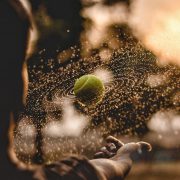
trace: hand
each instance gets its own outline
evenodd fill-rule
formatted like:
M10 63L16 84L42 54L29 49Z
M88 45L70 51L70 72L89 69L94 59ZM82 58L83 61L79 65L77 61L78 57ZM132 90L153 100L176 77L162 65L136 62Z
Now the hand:
M117 151L124 145L124 143L112 136L108 136L106 140L107 144L100 149L100 151L99 151L94 155L94 159L103 158L110 158L116 155Z
M106 140L107 144L103 147L101 148L99 152L96 153L94 157L97 159L91 160L91 162L99 171L102 178L108 179L112 180L118 178L123 180L130 170L132 165L133 158L132 158L134 154L140 155L143 152L147 152L151 150L151 145L145 142L139 142L135 143L133 142L125 144L124 144L119 140L111 136L109 136Z

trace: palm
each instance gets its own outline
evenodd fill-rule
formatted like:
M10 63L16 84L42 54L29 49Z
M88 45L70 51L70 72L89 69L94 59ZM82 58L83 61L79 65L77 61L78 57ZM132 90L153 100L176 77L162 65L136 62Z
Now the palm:
M101 150L94 155L96 159L92 160L91 161L96 168L98 169L102 169L101 174L101 176L105 177L107 179L112 179L112 180L117 178L124 179L124 178L128 173L131 168L132 164L132 158L133 154L137 153L146 152L151 150L151 147L149 143L143 142L131 143L123 144L122 142L115 138L111 136L110 135L107 139L107 144L103 147L100 149Z

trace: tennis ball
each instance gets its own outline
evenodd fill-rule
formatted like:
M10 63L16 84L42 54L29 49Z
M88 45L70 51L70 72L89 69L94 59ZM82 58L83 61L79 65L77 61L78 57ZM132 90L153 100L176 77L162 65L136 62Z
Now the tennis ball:
M102 81L97 77L94 75L83 75L83 76L76 80L74 87L74 91L75 95L81 103L86 105L97 104L99 102L100 102L104 95L104 85Z

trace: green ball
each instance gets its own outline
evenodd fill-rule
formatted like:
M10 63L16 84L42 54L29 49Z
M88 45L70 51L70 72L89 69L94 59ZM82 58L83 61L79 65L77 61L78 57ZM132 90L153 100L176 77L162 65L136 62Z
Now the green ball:
M76 80L74 87L74 91L75 95L78 99L80 103L87 105L97 104L97 103L101 101L104 95L104 92L105 90L103 82L97 77L94 75L83 75L83 76Z

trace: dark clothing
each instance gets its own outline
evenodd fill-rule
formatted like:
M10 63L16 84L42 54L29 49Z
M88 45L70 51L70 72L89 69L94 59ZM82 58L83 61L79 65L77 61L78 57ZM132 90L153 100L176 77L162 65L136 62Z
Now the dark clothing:
M6 110L10 110L15 109L19 106L21 106L23 91L22 68L25 58L25 56L29 34L30 21L28 16L21 4L18 0L1 0L0 3L0 60L0 109Z
M46 178L44 179L49 180L49 179L56 180L99 180L100 178L98 174L98 173L94 167L86 158L82 157L69 157L69 158L44 167L44 171Z
M0 179L9 179L5 177L14 177L15 168L12 164L8 155L9 140L8 136L8 132L10 125L10 113L19 109L22 107L23 88L22 69L23 63L24 63L28 37L29 32L30 22L29 18L26 12L21 4L18 0L1 0L0 3Z
M10 124L10 113L17 110L22 106L23 86L22 71L22 67L24 62L28 39L28 34L30 26L30 21L28 16L21 4L18 0L0 0L0 65L0 180L30 180L37 179L33 177L35 171L26 171L17 169L15 165L11 163L8 153L9 140L8 135L8 131ZM37 169L38 175L39 173L43 180L98 180L98 176L95 168L90 163L86 158L70 157L70 158L55 163L51 165L46 166L41 166Z

